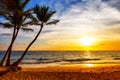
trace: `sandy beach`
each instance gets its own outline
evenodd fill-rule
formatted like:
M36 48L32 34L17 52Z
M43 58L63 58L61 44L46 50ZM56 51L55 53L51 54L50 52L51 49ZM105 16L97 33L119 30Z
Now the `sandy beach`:
M27 67L26 65L24 68L23 66L21 71L14 72L10 72L2 76L0 76L0 80L120 80L120 65L118 64L93 64L95 65L91 64L87 64L85 65L66 65L46 67L35 67L35 69L33 65L33 67Z

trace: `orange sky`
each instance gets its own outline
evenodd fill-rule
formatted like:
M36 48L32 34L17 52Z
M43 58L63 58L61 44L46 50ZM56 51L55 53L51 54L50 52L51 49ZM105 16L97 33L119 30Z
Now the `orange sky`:
M110 40L112 41L99 41L93 44L90 45L92 46L84 46L80 44L81 43L76 41L75 43L74 41L72 42L67 41L69 42L63 42L57 41L60 43L58 44L43 45L39 45L42 43L36 43L29 49L32 50L53 50L51 51L56 50L61 50L59 51L64 50L72 50L70 51L75 50L82 50L80 51L85 50L96 50L94 51L99 50L120 50L120 43L119 45L120 41L114 41ZM24 50L25 48L25 46L20 47L19 45L17 46L16 47L15 45L14 50Z

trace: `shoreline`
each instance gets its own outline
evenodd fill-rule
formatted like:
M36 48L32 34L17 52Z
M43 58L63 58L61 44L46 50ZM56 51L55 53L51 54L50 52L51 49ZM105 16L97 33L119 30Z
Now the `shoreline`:
M43 67L43 66L41 67L37 65L37 67L33 66L34 65L28 66L22 66L22 70L17 72L10 72L5 75L1 77L0 76L0 80L8 80L12 79L19 80L98 80L99 77L99 80L120 80L120 64L85 64L87 65L83 64L75 65L76 64L72 64L70 65L61 65L49 66Z
M109 72L120 71L120 64L76 64L78 65L74 64L60 65L48 65L50 66L46 65L48 66L43 66L42 64L42 66L38 64L39 65L30 65L32 66L28 65L20 66L22 67L22 71L33 71L31 70L35 71L39 71L50 72L91 72L89 71L94 72ZM111 68L113 69L110 69Z

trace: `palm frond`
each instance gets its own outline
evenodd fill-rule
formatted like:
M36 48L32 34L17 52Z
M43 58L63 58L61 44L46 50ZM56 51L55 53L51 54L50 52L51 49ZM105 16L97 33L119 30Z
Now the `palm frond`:
M59 20L55 20L47 23L45 24L48 25L56 24L60 21Z
M2 11L0 11L0 15L3 15L7 13L8 12Z
M18 1L16 0L3 0L4 4L5 3L9 10L15 10L16 9L16 5L15 1Z
M37 4L34 9L34 13L36 14L38 19L41 21L42 21L42 17L43 17L41 10L41 9Z
M3 26L3 28L12 28L14 26L12 24L8 23L0 23L1 26Z
M21 5L21 0L14 0L16 8L18 9L16 10L22 10Z
M43 6L39 7L41 6L36 5L34 9L34 13L36 14L38 19L40 20L38 21L41 21L45 23L50 19L52 15L56 13L56 11L49 11L49 7Z
M33 8L31 8L29 9L25 11L24 12L23 21L24 23L27 18L29 18L30 20L33 12Z
M42 6L41 8L42 10L40 11L44 14L41 15L43 15L43 19L44 19L48 12L49 8L50 7Z
M30 14L31 13L32 15L33 11L34 13L33 8L31 8L23 12L26 14Z
M39 7L41 6L36 5L34 9L35 14L36 13L39 20L42 21L44 20L44 18L46 15L48 11L49 7L44 7L46 6Z
M32 15L28 15L27 18L28 18L35 22L38 22L37 18Z
M55 15L56 11L52 11L48 12L44 19L44 22L47 22L49 19L50 21L50 19L53 15L54 13Z
M0 15L9 14L10 10L8 7L8 5L3 1L5 0L0 0Z
M3 0L0 0L0 11L4 11L2 10L7 9L7 7Z
M34 25L35 24L34 21L30 21L25 23L21 26L31 25Z
M3 14L4 19L7 20L12 21L14 17L10 15L5 14L4 16Z
M31 20L30 21L23 24L28 25L39 25L39 23L37 22L39 22L35 16L31 15L27 15L26 19L27 18Z
M22 8L26 8L25 7L28 3L30 0L25 0L22 5Z
M3 26L5 23L0 22L0 26Z
M33 32L34 30L30 28L21 28L23 32L24 31L29 32Z

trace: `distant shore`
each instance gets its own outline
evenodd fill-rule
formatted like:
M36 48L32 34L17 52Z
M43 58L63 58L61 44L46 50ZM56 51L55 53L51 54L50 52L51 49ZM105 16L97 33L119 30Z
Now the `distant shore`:
M85 64L77 65L71 64L73 65L66 65L52 66L40 67L37 65L36 67L35 65L29 66L25 65L27 66L22 66L22 70L17 72L10 72L3 76L0 76L0 80L99 80L97 79L102 80L120 80L120 64Z

